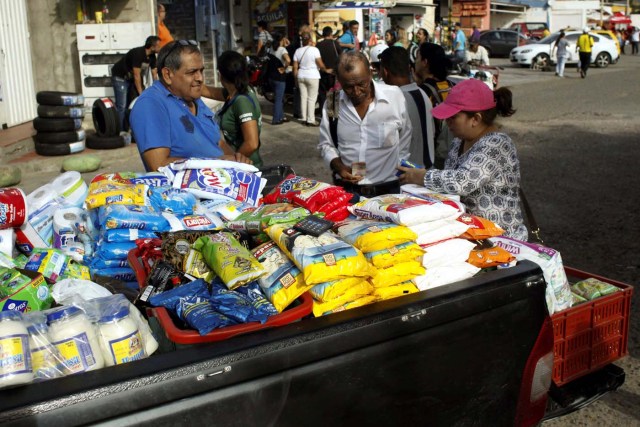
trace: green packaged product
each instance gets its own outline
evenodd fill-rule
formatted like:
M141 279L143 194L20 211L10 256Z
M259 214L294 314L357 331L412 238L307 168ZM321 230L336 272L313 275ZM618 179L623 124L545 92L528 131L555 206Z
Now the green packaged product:
M608 283L599 280L595 278L587 278L575 284L577 285L581 283L587 284L594 287L603 296L611 294L620 291L620 288Z
M226 223L227 227L234 230L245 231L254 235L261 234L268 227L275 224L292 223L296 223L301 219L307 217L310 213L307 209L287 203L276 203L264 205L253 210L244 212L235 219Z
M42 274L36 272L25 270L13 270L20 274L20 279L21 285L7 289L10 293L0 299L0 311L5 311L9 310L25 312L45 310L51 307L53 300L50 290ZM17 277L14 272L10 273L13 277ZM23 283L25 276L27 281Z
M572 292L573 301L572 306L575 306L583 303L589 301L580 295L574 292Z
M31 279L17 270L12 268L0 268L0 294L7 296L13 294L17 290L27 284L31 281Z
M602 296L597 286L593 284L586 281L580 281L571 286L572 293L576 294L588 300L593 300Z
M201 252L207 265L222 279L228 289L232 290L246 283L253 281L266 274L266 271L260 263L231 233L225 232L218 233L201 237L193 244L193 248Z

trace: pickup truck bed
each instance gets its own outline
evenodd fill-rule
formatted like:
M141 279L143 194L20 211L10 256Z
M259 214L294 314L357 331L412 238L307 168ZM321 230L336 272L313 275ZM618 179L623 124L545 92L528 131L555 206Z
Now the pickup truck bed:
M0 390L0 424L72 425L103 423L107 425L183 425L211 419L215 425L233 426L264 425L404 425L408 423L423 425L493 425L536 424L542 417L547 396L538 404L529 404L536 359L529 356L552 353L553 341L544 295L546 286L538 265L523 261L516 267L484 273L465 281L320 318L311 318L281 327L240 336L221 342L184 347L127 364L17 388Z

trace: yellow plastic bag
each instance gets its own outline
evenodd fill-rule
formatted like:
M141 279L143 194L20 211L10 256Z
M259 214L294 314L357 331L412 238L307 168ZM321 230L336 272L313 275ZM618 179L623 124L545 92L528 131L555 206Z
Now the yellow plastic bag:
M143 184L138 184L134 185L121 183L112 181L98 181L90 184L88 194L85 200L86 207L90 210L105 205L115 204L145 206L147 200L146 195L148 186Z
M380 300L385 300L395 298L401 296L419 292L419 290L416 286L412 281L407 281L396 285L378 288L375 288L373 294L375 296Z
M373 291L373 286L365 280L347 290L344 294L332 300L325 302L314 301L313 306L313 312L316 317L318 317L329 311L331 311L350 302L354 301L362 297L370 295Z
M252 250L253 254L267 271L266 275L261 277L258 282L268 300L275 306L276 310L280 313L301 295L312 287L311 285L306 285L301 272L274 242L270 241Z
M390 248L364 254L368 261L372 263L377 268L387 268L397 264L412 261L417 261L424 255L425 251L418 245L412 242L408 242Z
M353 277L336 281L328 282L313 286L310 290L310 292L315 300L319 302L326 302L338 298L347 292L351 288L358 285L364 281L366 283L366 279L359 277Z
M411 261L409 262L400 263L384 269L378 269L376 275L370 279L372 284L376 288L386 287L396 285L403 282L408 281L418 276L424 275L426 270L418 261Z
M387 222L359 220L351 220L338 224L337 228L337 232L340 237L348 243L351 244L365 253L377 251L390 248L401 244L416 240L417 235L407 227Z
M337 238L332 232L326 232L318 237L303 234L287 225L277 224L266 229L267 233L278 246L295 264L303 273L305 284L314 285L351 277L369 277L374 273L374 269L366 260L364 256L359 250Z
M325 315L339 312L354 308L360 307L371 303L376 302L376 297L372 295L367 295L350 302L348 302L329 311L323 313L320 315ZM318 316L314 310L314 315Z

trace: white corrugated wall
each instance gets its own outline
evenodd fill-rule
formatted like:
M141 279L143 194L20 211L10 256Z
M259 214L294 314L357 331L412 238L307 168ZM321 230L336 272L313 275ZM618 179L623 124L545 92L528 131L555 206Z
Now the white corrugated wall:
M37 111L34 86L28 23L27 18L26 0L0 0L0 73L2 92L2 104L4 104L4 119L0 125L12 126L29 121L36 117Z

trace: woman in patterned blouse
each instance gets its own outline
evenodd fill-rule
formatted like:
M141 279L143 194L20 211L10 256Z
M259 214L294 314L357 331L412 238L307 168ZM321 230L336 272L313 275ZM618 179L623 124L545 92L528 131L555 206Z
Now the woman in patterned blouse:
M444 102L433 108L432 115L436 118L445 120L454 138L443 170L433 169L413 169L402 167L397 168L404 174L400 176L401 183L411 183L424 185L427 189L441 193L459 195L470 213L489 219L503 228L506 236L525 241L529 236L523 221L519 198L520 170L516 149L511 139L507 134L498 131L498 127L494 122L497 116L508 117L515 113L512 104L512 92L504 87L493 91L482 81L475 79L469 79L461 82L452 88L450 93Z

